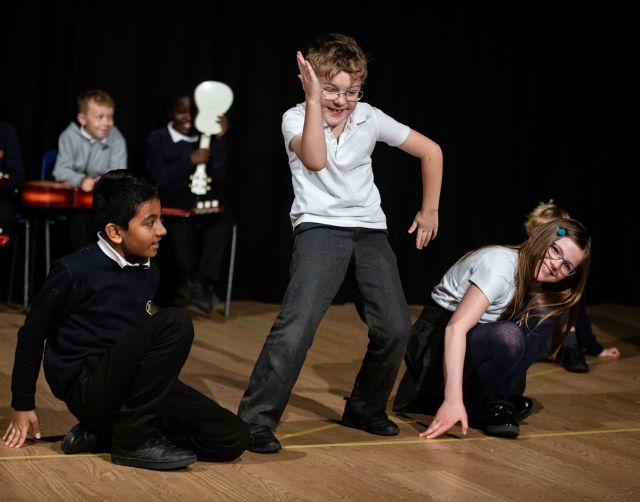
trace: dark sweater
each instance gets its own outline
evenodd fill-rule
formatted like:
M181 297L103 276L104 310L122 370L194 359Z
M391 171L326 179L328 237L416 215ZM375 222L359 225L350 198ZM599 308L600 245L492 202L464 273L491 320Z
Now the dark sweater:
M148 174L159 187L160 196L163 206L190 209L195 208L198 197L190 191L190 177L195 171L196 167L191 161L190 156L193 151L199 147L198 142L192 143L185 141L173 142L167 127L152 132L147 139L146 166ZM207 194L207 198L215 197L224 204L224 189L227 160L227 138L218 139L211 137L211 155L206 167L207 174L211 179L211 194Z
M24 179L23 165L19 140L16 132L13 126L6 122L0 120L0 172L10 177L0 180L0 191L12 191L22 183ZM0 197L6 196L1 193Z
M12 408L23 411L35 409L35 389L44 347L44 370L47 381L54 395L63 400L80 373L85 359L91 356L101 356L119 340L150 316L149 310L157 289L159 277L157 269L152 262L150 269L140 266L120 268L116 262L105 255L96 243L56 261L42 288L34 300L23 327L19 330L12 379Z

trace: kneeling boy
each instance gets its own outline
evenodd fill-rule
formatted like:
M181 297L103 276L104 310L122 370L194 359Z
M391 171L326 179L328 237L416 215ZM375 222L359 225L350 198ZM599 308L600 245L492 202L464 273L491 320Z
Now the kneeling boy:
M93 201L94 216L101 230L97 242L59 260L47 278L19 332L12 378L12 399L13 417L3 437L6 446L21 447L31 426L40 438L39 423L35 408L35 388L43 353L45 376L52 391L80 421L63 439L62 448L65 453L81 453L103 448L110 442L112 461L117 464L159 470L182 468L196 461L196 457L208 460L234 460L244 451L248 438L247 427L234 414L177 379L188 356L194 333L190 317L180 309L165 309L152 316L151 309L159 278L156 266L151 262L166 231L161 221L161 207L155 187L125 171L119 170L106 173L95 186Z

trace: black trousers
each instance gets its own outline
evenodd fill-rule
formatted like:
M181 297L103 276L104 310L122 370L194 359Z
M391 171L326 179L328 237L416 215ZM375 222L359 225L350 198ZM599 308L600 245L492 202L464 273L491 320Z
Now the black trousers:
M70 390L65 401L71 413L75 415L86 430L101 434L111 434L112 443L133 449L144 442L148 437L162 433L177 445L192 451L201 459L222 461L237 458L246 448L248 437L246 425L234 414L179 380L178 376L187 358L193 338L193 326L190 316L178 308L167 308L151 317L118 342L101 357L88 358L78 379Z
M186 218L169 216L165 218L165 225L168 231L168 236L176 261L181 283L187 280L198 280L211 285L215 285L219 279L224 258L227 250L233 224L233 217L230 212L226 211L218 214L200 215Z
M513 394L523 394L527 369L546 351L552 337L556 321L550 318L538 326L535 320L524 329L512 321L496 321L478 324L467 332L463 380L464 406L473 407L490 395L506 399ZM445 379L443 369L445 329L453 313L435 304L430 297L420 317L414 324L405 359L407 370L399 386L393 407L394 411L419 412L435 415L444 398Z

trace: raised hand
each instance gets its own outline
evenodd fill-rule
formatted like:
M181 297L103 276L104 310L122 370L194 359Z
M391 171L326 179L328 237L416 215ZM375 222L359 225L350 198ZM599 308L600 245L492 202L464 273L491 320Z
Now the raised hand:
M321 97L321 88L319 82L311 65L304 57L299 50L297 53L297 61L299 72L300 72L298 76L302 84L305 95L307 101L312 100L320 101Z

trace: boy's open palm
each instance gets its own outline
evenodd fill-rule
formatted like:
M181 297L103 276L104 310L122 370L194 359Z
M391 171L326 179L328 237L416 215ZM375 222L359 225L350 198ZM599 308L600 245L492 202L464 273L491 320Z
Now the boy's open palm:
M300 72L298 76L302 84L305 95L307 100L311 99L319 101L321 98L321 90L319 82L310 63L304 59L304 57L299 50L297 53L297 64Z
M41 437L38 418L35 410L28 411L13 411L13 418L3 436L3 439L5 446L16 448L22 447L27 437L30 427L33 426L34 432L37 439Z

